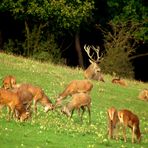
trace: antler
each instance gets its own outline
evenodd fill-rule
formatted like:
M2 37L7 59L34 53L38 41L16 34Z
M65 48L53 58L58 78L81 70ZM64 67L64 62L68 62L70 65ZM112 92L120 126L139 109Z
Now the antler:
M88 45L87 47L85 43L84 48L85 50L91 61L92 61L96 63L100 62L102 60L103 54L103 52L101 55L99 54L100 48L98 45L96 49L94 46L90 46ZM97 56L97 57L96 61L94 58L93 60L94 53L91 55L90 54L90 49L94 49L92 50L95 51Z

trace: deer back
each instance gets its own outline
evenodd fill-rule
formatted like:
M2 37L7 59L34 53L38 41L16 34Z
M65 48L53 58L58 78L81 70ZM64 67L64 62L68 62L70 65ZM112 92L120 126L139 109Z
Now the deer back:
M119 121L125 125L129 126L131 129L133 126L134 125L138 125L139 127L139 120L138 116L133 113L130 111L126 109L125 109L118 111L118 115Z
M81 92L86 92L84 93L89 92L90 92L93 87L93 84L88 80L74 80L70 82L64 90L59 96L62 98L64 98L68 96L69 95L70 95Z

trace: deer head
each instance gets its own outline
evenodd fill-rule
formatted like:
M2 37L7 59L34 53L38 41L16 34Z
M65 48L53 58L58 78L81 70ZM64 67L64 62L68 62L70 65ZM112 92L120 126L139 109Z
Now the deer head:
M100 73L99 75L97 74L101 72L101 70L98 64L100 63L103 58L102 59L103 55L102 53L100 56L100 49L99 45L96 49L94 46L91 46L87 45L89 46L84 45L84 49L87 54L89 58L90 63L91 63L87 69L85 70L84 74L85 78L93 79L97 80L100 80ZM96 54L96 59L94 59L94 54Z

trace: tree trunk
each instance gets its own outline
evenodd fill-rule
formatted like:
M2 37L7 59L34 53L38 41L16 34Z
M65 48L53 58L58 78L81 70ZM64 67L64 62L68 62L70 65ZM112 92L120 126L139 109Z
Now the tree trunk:
M79 66L83 68L84 70L83 57L81 49L79 36L79 32L76 32L75 37L75 47L78 57Z

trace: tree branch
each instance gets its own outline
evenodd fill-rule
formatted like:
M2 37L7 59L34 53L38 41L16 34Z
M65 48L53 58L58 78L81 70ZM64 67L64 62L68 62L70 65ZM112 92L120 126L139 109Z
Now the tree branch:
M132 60L140 57L147 56L148 56L148 53L145 53L137 55L130 57L129 56L129 60Z

